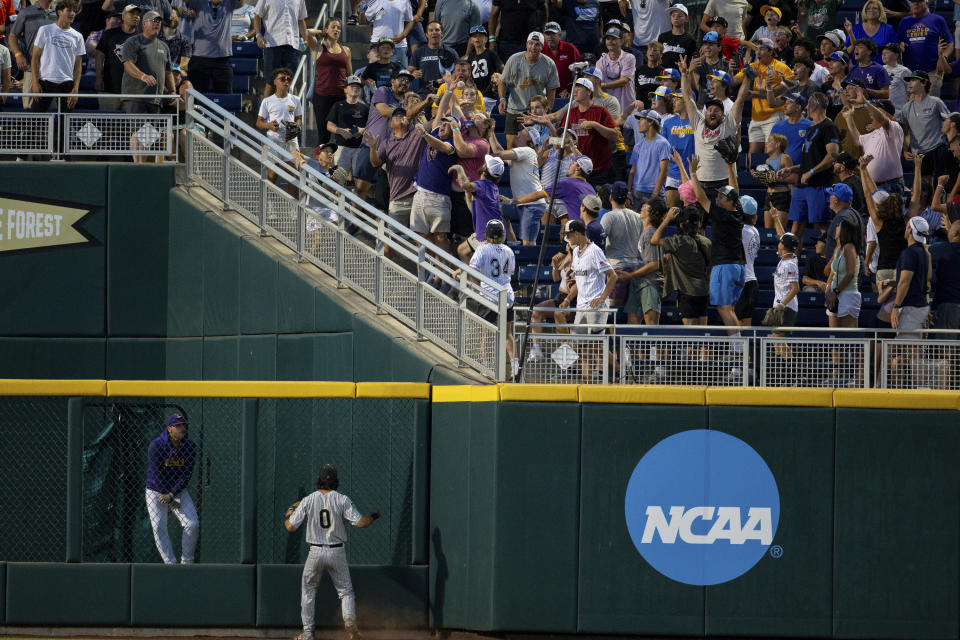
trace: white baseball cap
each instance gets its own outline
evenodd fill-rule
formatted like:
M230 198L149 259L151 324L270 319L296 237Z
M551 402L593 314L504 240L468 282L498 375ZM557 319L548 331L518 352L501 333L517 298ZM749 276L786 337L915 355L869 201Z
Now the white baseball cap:
M591 159L587 156L581 156L575 161L581 168L584 173L588 174L592 172L593 168L593 163Z
M575 84L583 87L590 91L592 96L594 90L593 83L589 79L580 77L576 80Z
M500 177L504 174L505 166L503 160L499 158L489 155L484 155L484 162L489 174L494 177Z
M534 146L539 147L541 142L541 135L539 131L534 128L525 128L525 130L529 136Z
M908 221L913 237L916 241L922 243L926 242L929 235L929 224L925 219L919 216L915 216Z
M668 8L668 14L674 11L680 11L689 17L689 12L686 6L682 3L678 3Z
M545 39L543 33L537 31L533 31L528 34L526 41L536 40L537 42L544 43Z

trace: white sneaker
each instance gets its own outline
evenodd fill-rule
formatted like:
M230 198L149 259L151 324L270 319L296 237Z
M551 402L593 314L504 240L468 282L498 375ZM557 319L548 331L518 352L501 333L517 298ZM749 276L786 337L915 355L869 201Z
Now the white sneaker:
M511 377L515 378L519 372L519 361L517 358L513 358L511 362Z

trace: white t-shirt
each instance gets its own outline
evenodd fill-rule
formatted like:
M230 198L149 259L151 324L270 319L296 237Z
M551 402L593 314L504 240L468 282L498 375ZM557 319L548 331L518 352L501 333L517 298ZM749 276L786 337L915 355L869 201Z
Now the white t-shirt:
M371 42L377 42L382 38L393 38L403 31L405 23L414 19L410 3L406 0L371 0L365 12L366 19L373 25ZM407 41L405 40L395 43L396 47L407 47Z
M827 68L816 63L809 79L820 87L829 79L829 72Z
M76 58L85 54L85 49L83 36L73 28L62 29L54 23L44 25L39 29L33 44L43 50L40 60L40 79L50 82L60 83L74 81L73 75Z
M0 71L11 68L12 66L11 56L9 50L4 46L0 46Z
M325 493L315 491L301 500L300 504L289 519L290 524L297 528L306 520L307 526L305 538L308 544L338 544L346 542L347 538L345 525L345 521L355 526L362 516L348 497L335 491Z
M703 12L711 16L722 16L728 21L728 27L727 36L744 40L745 36L743 30L743 15L749 8L749 3L745 0L709 0Z
M540 170L537 163L537 152L529 147L515 147L513 150L518 157L514 160L509 161L510 167L510 185L515 198L542 190L540 178ZM545 200L541 198L529 204L545 204Z
M613 269L600 247L591 242L583 249L582 256L579 247L573 247L571 266L577 285L577 309L589 309L590 301L599 298L606 285L606 272Z
M297 118L302 116L302 108L300 100L297 96L290 94L283 98L279 98L275 93L262 101L258 114L264 121L282 123L278 131L267 130L266 134L270 138L283 142L286 124L295 122Z
M634 39L634 47L645 47L651 42L656 41L661 32L671 30L670 18L667 10L670 4L669 0L631 0L632 15L635 38Z
M789 294L791 287L791 283L795 282L799 283L799 269L796 257L790 258L781 258L774 275L774 305L778 305ZM798 301L795 295L785 306L794 311L798 311Z
M502 285L507 286L507 299L508 307L514 307L514 293L509 284L515 268L515 257L512 249L502 243L482 242L478 247L470 261L470 266ZM491 286L482 282L480 287L496 301L496 292Z
M299 50L300 45L299 20L305 20L307 16L305 0L258 0L254 12L261 17L264 23L266 47L289 46Z
M708 181L726 181L728 177L727 165L715 148L716 143L723 139L736 134L739 124L731 115L726 115L719 126L715 129L708 129L705 125L704 116L698 111L694 110L690 117L695 139L695 149L700 161L697 173L698 178L701 182Z
M745 223L742 228L742 242L746 259L745 266L745 282L756 281L757 278L755 274L754 263L757 257L760 245L760 238L759 233L755 226Z
M876 274L878 266L879 252L878 235L872 218L869 218L867 222L866 235L866 243L869 244L871 242L877 243L868 266L868 270L870 274Z

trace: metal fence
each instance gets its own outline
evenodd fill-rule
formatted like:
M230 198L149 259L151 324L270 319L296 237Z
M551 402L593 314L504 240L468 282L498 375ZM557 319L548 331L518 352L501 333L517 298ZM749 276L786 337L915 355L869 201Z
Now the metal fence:
M140 95L114 94L52 94L8 93L8 109L0 112L0 154L20 157L31 156L58 159L66 157L110 157L136 155L149 157L153 161L164 163L176 163L178 133L181 129L179 112L156 114L130 114L115 112L85 111L67 111L62 103L64 98L97 99L144 98ZM13 100L18 100L23 96L56 98L51 102L51 111L43 113L26 111L22 112L9 110ZM179 99L178 95L160 95L162 101Z
M206 189L260 228L262 234L272 236L336 279L338 285L349 288L415 332L418 339L429 340L456 357L461 364L499 381L506 380L506 328L507 288L479 273L370 205L339 184L306 164L295 169L292 154L192 89L187 98L187 125L186 166L189 179ZM267 177L271 172L277 176L276 184ZM455 278L454 271L459 268L462 274ZM484 320L488 313L497 320Z
M772 328L743 328L738 336L728 336L725 327L594 325L592 334L576 333L583 325L531 324L528 349L519 381L528 383L621 384L850 388L960 389L960 332L926 330L927 338L893 339L889 330L803 328L785 337L773 336ZM519 354L524 347L525 322L515 323L515 339Z

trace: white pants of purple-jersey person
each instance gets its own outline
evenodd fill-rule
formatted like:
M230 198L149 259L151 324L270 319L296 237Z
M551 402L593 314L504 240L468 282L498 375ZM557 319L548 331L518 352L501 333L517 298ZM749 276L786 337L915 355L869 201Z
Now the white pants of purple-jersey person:
M181 524L183 531L181 550L181 563L186 564L193 564L199 535L199 520L195 505L188 491L184 490L174 496L174 504L163 504L157 499L164 494L150 489L145 489L146 503L152 527L157 548L164 562L168 564L176 564L177 560L173 550L168 530L168 514L172 511Z

